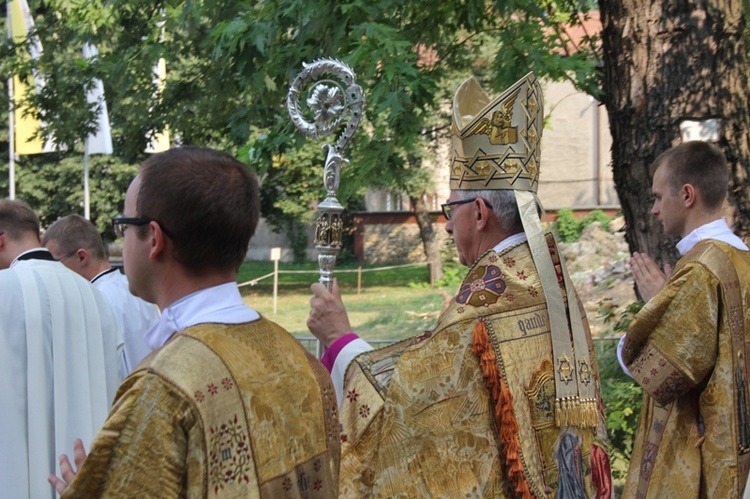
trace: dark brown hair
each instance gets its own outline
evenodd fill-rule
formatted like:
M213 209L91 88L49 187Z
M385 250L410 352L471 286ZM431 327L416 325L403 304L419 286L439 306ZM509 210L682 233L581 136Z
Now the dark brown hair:
M260 216L259 189L256 176L248 167L225 153L202 147L185 146L154 155L142 163L139 175L141 180L136 203L137 216L155 219L173 241L175 250L175 259L186 268L197 274L203 274L211 270L236 270L244 260L250 239L254 233ZM147 227L141 226L137 232L142 238Z
M38 239L40 231L40 226L38 218L34 212L28 204L20 200L0 199L0 231L3 231L13 239L17 239L26 234L34 234Z
M728 171L727 162L723 153L716 147L706 142L698 141L689 141L671 148L659 155L650 168L650 174L652 178L659 167L666 166L669 170L669 184L673 193L686 184L691 184L701 193L701 197L705 206L710 209L720 208L726 198L728 187Z

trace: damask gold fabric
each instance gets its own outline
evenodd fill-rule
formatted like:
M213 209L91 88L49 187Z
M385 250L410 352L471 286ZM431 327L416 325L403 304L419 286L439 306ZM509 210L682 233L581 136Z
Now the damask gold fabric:
M634 377L644 389L644 402L623 497L677 497L684 499L703 497L737 498L741 495L750 465L750 415L745 358L750 338L750 322L746 317L738 332L741 349L733 345L732 322L742 318L750 303L750 253L737 250L726 244L714 241L705 241L698 244L679 261L666 287L643 308L630 325L623 351L623 359ZM736 293L738 305L730 306L732 293Z
M208 324L193 326L177 334L161 349L151 354L120 387L110 416L93 442L91 451L81 470L63 497L209 497L217 499L247 497L336 497L340 438L335 395L327 372L294 338L276 324L262 318L258 321L237 325Z
M553 497L562 488L568 497L611 497L612 490L601 400L596 389L599 410L596 428L584 425L556 426L554 409L555 389L549 319L540 283L526 242L499 254L489 251L471 268L458 293L433 329L411 340L360 355L348 367L341 406L342 432L341 497L514 497L495 415L495 402L490 395L472 341L472 332L481 321L490 339L497 371L512 395L523 475L536 497ZM590 383L599 384L596 369L592 365Z

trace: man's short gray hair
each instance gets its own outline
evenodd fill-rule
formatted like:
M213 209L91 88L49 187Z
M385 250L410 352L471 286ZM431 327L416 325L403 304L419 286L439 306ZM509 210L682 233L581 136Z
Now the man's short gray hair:
M504 232L508 234L513 234L523 232L523 226L513 190L457 190L459 199L464 200L472 198L482 198L490 205L496 218Z

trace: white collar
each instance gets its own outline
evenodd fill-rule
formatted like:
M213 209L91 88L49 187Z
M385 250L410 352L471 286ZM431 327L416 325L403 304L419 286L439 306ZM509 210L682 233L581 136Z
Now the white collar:
M737 236L731 231L724 219L720 219L715 221L705 224L695 229L684 238L678 242L676 246L681 255L685 254L689 251L699 242L706 239L712 239L724 242L740 250L748 251L747 245Z
M524 242L527 240L527 235L523 232L513 235L499 242L493 249L496 253L500 253L506 249Z
M45 248L40 246L41 247L37 247L26 250L21 253L14 258L9 267L10 268L11 268L19 261L20 257L21 257L26 254L29 253L40 251L44 251L48 252L50 251Z
M108 274L112 274L116 272L119 273L119 271L114 267L110 267L110 268L99 273L95 276L92 278L90 282L93 283Z
M193 325L204 323L238 324L257 320L260 316L255 310L245 304L235 282L231 282L197 291L178 300L163 310L159 320L145 335L146 342L153 349L161 348L175 333Z

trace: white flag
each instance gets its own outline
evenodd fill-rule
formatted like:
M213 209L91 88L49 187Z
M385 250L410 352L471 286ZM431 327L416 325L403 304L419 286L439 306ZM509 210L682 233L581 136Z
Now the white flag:
M86 146L88 154L112 154L113 150L112 144L111 131L106 102L104 96L103 82L98 78L93 80L93 85L87 93L87 102L91 104L95 103L99 105L99 111L97 115L97 129L96 133L89 135L86 142ZM90 59L98 56L98 51L95 46L85 43L83 44L83 55L85 59Z
M169 128L165 127L163 131L154 134L146 148L145 152L153 154L165 151L170 148L170 141ZM166 84L166 62L164 58L160 58L157 65L154 69L154 82L157 86L157 94L153 96L155 100L159 100L161 98L161 94Z

